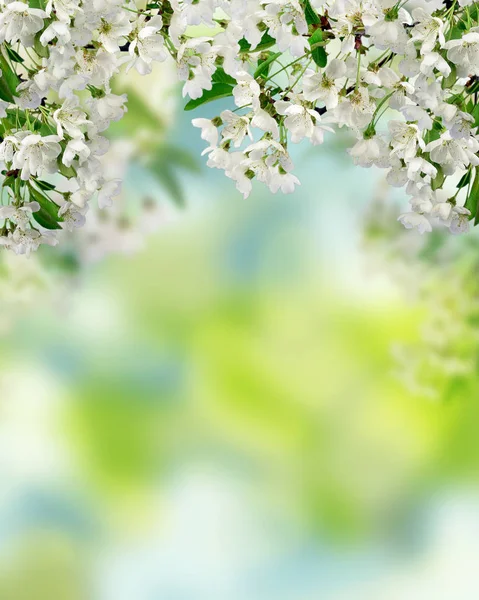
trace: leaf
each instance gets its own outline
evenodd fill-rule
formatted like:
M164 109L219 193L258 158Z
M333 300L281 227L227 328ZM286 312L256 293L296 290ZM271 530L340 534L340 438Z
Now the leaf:
M305 0L304 5L305 15L306 21L308 25L315 25L320 23L321 21L319 17L314 9L311 5L309 0Z
M479 200L479 167L475 167L475 176L473 184L471 188L468 196L465 203L465 207L471 212L470 220L474 219L474 225L477 225L479 222L479 214L478 210Z
M240 46L240 53L253 52L258 52L263 51L269 48L275 44L276 40L272 37L265 31L260 42L252 51L251 49L251 45L244 37L238 42Z
M8 54L8 55L13 62L22 63L24 62L24 59L14 50L10 46L6 46L6 50Z
M273 62L280 56L281 56L281 52L274 53L270 52L268 58L257 64L259 65L254 73L254 79L262 75L267 75L271 64Z
M35 182L42 190L49 191L53 190L57 187L56 186L48 182L42 180L36 179Z
M456 188L461 189L467 186L471 180L472 172L471 170L468 170L461 178L457 184Z
M220 67L221 68L217 68L215 72L212 76L212 81L216 83L220 83L234 85L237 83L235 79L229 75Z
M12 103L14 102L14 98L6 82L4 77L0 76L0 99L6 102Z
M427 131L425 136L424 139L425 143L428 144L433 141L439 139L444 128L443 128L442 124L436 121L434 121L432 129Z
M450 65L451 70L450 74L446 77L444 77L441 83L441 88L444 89L451 89L454 85L457 79L457 73L456 66L448 61L449 67Z
M42 58L48 58L49 56L49 51L48 46L44 46L40 41L40 39L42 32L40 32L35 35L34 40L34 49L37 54Z
M69 179L76 177L77 174L75 170L72 166L68 167L62 162L61 158L58 158L57 163L59 171L63 176Z
M474 121L473 127L478 127L479 125L479 104L478 104L476 105L475 105L471 113L475 120Z
M33 217L38 224L48 230L55 230L62 229L58 222L62 220L58 213L59 211L59 207L45 195L30 184L28 186L31 199L37 202L40 206L40 210L34 213L33 212Z
M9 175L9 176L4 178L2 185L2 187L8 187L12 189L13 190L14 189L15 179L16 179L13 175Z
M228 97L233 95L233 86L227 84L219 83L214 83L211 90L205 90L200 98L190 100L185 106L184 109L186 111L190 111L202 105L213 101L222 98Z
M20 82L18 77L8 62L2 50L0 50L0 69L2 74L0 77L0 98L5 101L12 103L14 102L14 96L16 96L16 89Z
M459 25L455 25L450 31L448 34L448 40L460 39L463 35L463 29Z
M467 87L466 85L465 89L466 93L471 95L476 93L479 92L479 81L474 81L471 85Z
M431 186L432 190L436 190L442 187L443 184L445 180L445 175L443 170L441 166L435 163L433 163L437 170L437 172L436 176L431 182Z
M321 43L323 40L323 33L321 29L316 29L310 37L309 42L312 49L311 55L314 61L319 67L324 68L327 64L327 54L323 46L313 47L317 44Z

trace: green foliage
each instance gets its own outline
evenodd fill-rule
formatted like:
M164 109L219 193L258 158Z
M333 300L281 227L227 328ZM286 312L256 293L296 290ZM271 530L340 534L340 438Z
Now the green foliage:
M204 90L202 96L199 98L188 101L184 108L185 111L190 111L196 109L196 108L205 104L219 99L229 97L233 95L233 86L228 84L222 83L214 83L211 90Z
M275 60L281 56L281 52L272 53L274 52L268 52L266 56L263 60L258 60L258 66L254 74L255 79L260 76L267 76L271 65Z
M42 192L34 187L34 185L29 183L28 188L31 200L38 202L40 206L40 210L34 213L33 216L37 223L46 229L51 230L62 229L59 223L62 220L59 216L59 207L47 196Z
M328 59L326 51L324 47L317 44L323 43L323 33L321 29L316 29L312 35L310 36L309 41L311 48L311 55L314 61L319 67L324 68L327 64L327 59Z
M465 206L471 213L471 217L474 221L474 225L478 225L479 221L479 167L475 167L474 172L474 181L469 192L465 205Z
M0 69L1 73L0 80L0 99L12 103L14 102L14 96L16 96L16 89L20 82L18 77L12 68L3 52L3 46L0 50Z
M236 80L225 72L223 68L219 67L218 67L212 77L212 81L216 83L228 84L233 86L236 85Z
M305 0L304 2L305 14L306 21L308 25L315 25L320 24L321 21L318 15L312 6L309 0Z
M253 52L260 52L268 49L276 44L276 40L270 36L266 31L262 37L260 43L254 48ZM242 53L246 53L251 51L251 45L244 37L239 41L240 51Z

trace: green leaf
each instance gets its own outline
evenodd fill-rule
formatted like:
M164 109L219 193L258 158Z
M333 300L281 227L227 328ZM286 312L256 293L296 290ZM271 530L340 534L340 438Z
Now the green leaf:
M24 60L14 49L9 46L6 46L6 50L8 55L13 62L22 63L24 62Z
M444 89L451 89L454 85L456 83L457 77L457 71L456 66L448 61L449 67L450 65L451 70L450 74L442 80L441 84L441 88Z
M479 214L478 210L479 200L479 167L475 167L475 176L473 184L471 188L468 196L465 203L465 207L471 212L470 220L474 219L474 225L477 225L479 222Z
M466 93L471 95L476 93L479 92L479 81L474 81L471 86L465 87L465 89Z
M304 5L305 15L306 21L308 25L315 25L320 23L321 21L319 17L314 9L311 5L309 0L305 0Z
M34 213L33 212L33 217L38 224L48 230L57 230L62 228L58 223L62 220L58 213L60 208L49 198L30 184L28 186L31 200L38 202L40 206L40 210Z
M72 166L68 167L64 165L61 159L62 158L58 158L57 163L59 171L63 176L69 179L74 178L77 174L75 170Z
M0 77L0 98L7 102L14 103L14 96L17 96L16 89L20 82L19 78L13 70L6 58L2 49L0 52L0 69L2 73Z
M452 28L448 34L448 40L459 39L463 36L464 32L462 27L458 25L457 25L453 27Z
M478 127L479 125L479 104L478 104L476 105L475 105L471 113L475 120L474 121L473 127Z
M235 79L226 73L225 72L222 68L218 68L212 76L212 81L216 83L220 83L233 85L233 87L237 83Z
M233 95L233 86L227 84L219 83L214 83L211 90L205 90L200 98L191 100L185 105L184 110L186 111L190 111L202 105L216 100L222 98L228 97Z
M6 82L4 77L0 76L0 99L6 102L12 103L14 102L14 98Z
M425 143L428 144L433 141L438 140L441 135L444 129L441 123L434 121L432 129L427 131L424 138Z
M15 181L16 178L12 175L8 175L10 176L4 178L2 185L2 187L8 187L12 189L13 190L14 189Z
M472 172L471 170L468 170L461 178L457 184L456 188L461 189L467 186L471 180Z
M262 75L267 75L271 64L273 62L280 56L281 56L281 52L274 53L270 52L268 57L264 60L258 63L258 67L254 73L254 79Z
M44 46L40 41L40 39L42 32L40 32L35 35L34 40L34 49L37 54L42 58L48 58L49 56L49 51L48 46Z
M445 175L441 166L435 163L433 163L437 170L437 174L435 178L431 181L431 188L434 190L441 188L445 180Z
M42 190L49 191L53 190L57 187L55 185L43 180L36 179L35 182Z
M324 68L327 64L327 54L323 46L319 46L315 47L316 44L323 42L323 33L321 29L316 29L309 39L309 42L312 49L311 55L314 61L319 67Z
M240 53L245 53L250 51L257 52L263 51L276 44L276 40L272 37L265 31L260 42L253 50L251 50L251 45L244 37L239 41L240 49Z

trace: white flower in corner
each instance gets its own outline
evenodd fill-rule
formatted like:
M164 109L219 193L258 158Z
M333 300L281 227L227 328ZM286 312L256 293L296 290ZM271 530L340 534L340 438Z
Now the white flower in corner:
M33 44L34 35L42 29L47 14L43 10L35 8L31 8L23 2L19 1L8 3L0 14L0 42L6 41L12 44L19 42L27 46Z
M398 218L398 221L407 229L416 228L419 232L421 234L432 231L432 227L430 222L427 217L418 213L414 212L402 213Z

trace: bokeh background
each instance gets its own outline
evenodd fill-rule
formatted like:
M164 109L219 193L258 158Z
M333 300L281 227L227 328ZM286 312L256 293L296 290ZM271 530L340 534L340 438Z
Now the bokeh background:
M460 239L434 234L425 239L395 223L404 199L384 187L382 171L356 169L345 152L348 141L341 132L318 149L300 145L293 152L302 186L291 196L273 196L258 186L247 201L221 173L207 169L200 155L204 145L182 107L172 73L162 67L149 79L122 78L116 85L130 92L130 114L112 132L111 171L126 176L123 196L107 215L92 212L87 229L64 241L61 251L48 249L29 260L2 254L0 278L0 592L1 600L470 600L479 598L479 446L477 234ZM207 105L199 114L213 117L220 105Z

